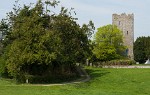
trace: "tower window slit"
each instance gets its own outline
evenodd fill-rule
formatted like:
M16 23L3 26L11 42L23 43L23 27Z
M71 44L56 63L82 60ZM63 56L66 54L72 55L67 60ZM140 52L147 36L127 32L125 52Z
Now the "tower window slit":
M119 26L121 24L119 20Z

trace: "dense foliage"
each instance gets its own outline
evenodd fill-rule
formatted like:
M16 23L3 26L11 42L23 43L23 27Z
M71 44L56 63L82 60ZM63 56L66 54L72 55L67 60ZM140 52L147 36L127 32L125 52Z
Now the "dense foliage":
M8 32L3 42L4 44L5 51L4 55L3 55L6 61L5 66L9 74L18 80L23 82L31 76L39 76L43 77L43 76L47 77L48 76L71 75L75 73L75 63L77 62L81 62L86 59L88 55L89 47L89 38L94 28L93 23L90 21L88 25L83 25L81 28L76 22L76 18L71 17L71 14L72 8L69 12L67 8L62 7L59 14L54 13L55 9L55 8L58 4L58 2L54 0L53 2L48 1L44 2L40 0L35 4L37 5L33 6L30 6L24 5L23 8L17 6L14 8L14 12L10 12L7 19L6 20L8 26L9 24L9 28L7 27Z
M140 62L138 63L143 63L148 59L150 59L150 37L138 37L134 43L134 57L135 61Z
M109 25L104 26L99 28L98 29L94 37L94 41L92 42L94 42L93 53L100 61L107 61L117 59L124 55L125 47L123 44L123 37L122 32L116 27L118 26Z

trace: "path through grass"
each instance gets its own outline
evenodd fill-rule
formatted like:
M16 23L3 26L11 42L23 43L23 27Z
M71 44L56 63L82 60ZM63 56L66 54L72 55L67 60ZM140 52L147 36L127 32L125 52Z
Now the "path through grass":
M7 80L0 80L0 95L149 95L150 91L150 69L143 69L139 68L133 69L111 69L93 68L87 68L88 73L91 75L91 80L88 82L79 84L75 84L58 86L39 86L21 85L17 85L11 81Z

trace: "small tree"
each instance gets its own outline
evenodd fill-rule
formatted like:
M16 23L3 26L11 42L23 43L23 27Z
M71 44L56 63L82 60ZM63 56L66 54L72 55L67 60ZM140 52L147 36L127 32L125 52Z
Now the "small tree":
M125 46L123 46L123 39L122 32L115 26L109 25L108 25L98 28L98 30L94 36L94 41L93 41L95 44L93 51L93 52L100 61L106 61L116 59L121 57L122 55L123 57L123 53L125 50Z

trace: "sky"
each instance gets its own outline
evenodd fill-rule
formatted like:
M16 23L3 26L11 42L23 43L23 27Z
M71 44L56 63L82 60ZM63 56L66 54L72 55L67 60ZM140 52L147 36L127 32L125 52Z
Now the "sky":
M134 39L136 40L137 37L144 36L150 36L150 5L150 0L60 0L61 3L59 5L63 7L70 8L74 8L74 9L76 13L75 17L79 19L78 20L77 22L81 25L85 23L87 24L91 19L94 22L96 30L94 31L97 31L97 28L103 26L103 25L112 24L112 14L116 13L117 14L125 13L128 14L134 14ZM15 0L3 0L0 4L0 19L5 18L7 13L11 11L15 2ZM18 2L22 5L24 4L35 3L38 1L36 0L21 0Z

